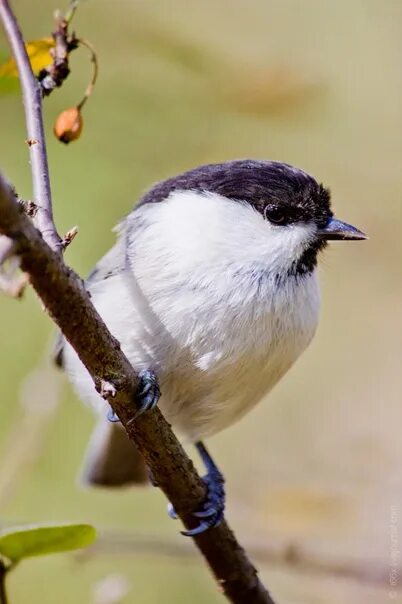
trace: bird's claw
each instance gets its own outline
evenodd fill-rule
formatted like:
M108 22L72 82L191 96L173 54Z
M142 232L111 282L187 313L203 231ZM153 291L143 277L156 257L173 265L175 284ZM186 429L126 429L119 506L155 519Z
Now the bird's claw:
M107 414L107 418L109 422L113 423L117 423L121 421L120 420L116 413L115 413L111 407L109 407Z
M137 392L138 408L133 418L133 420L146 411L150 411L157 406L161 394L158 381L155 373L151 370L147 369L148 370L142 370L139 374L139 382ZM118 417L111 408L110 408L107 414L107 419L111 422L115 423L121 421Z
M198 511L193 513L194 516L198 518L209 518L216 514L216 510L214 507L210 507L209 509Z
M167 511L170 518L175 520L178 519L178 516L171 502L169 502L167 506Z
M137 391L137 397L139 400L139 408L137 414L137 416L146 411L151 410L157 406L161 395L158 380L155 373L152 370L149 369L139 372L139 383Z
M195 517L202 520L195 528L183 531L181 531L181 535L193 537L219 525L222 521L224 515L225 503L225 499L224 480L222 474L218 471L208 473L202 480L206 486L206 497L201 508L193 513ZM168 504L168 513L171 518L178 519L177 513L171 503Z

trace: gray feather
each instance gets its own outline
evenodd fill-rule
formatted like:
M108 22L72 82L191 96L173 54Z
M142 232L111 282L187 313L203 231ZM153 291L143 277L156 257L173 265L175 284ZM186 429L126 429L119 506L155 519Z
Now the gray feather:
M82 473L82 480L85 484L109 487L127 486L131 484L143 484L148 482L148 475L144 461L134 444L127 436L122 425L108 422L105 418L101 418L90 440L84 461Z
M92 286L118 274L124 270L125 259L124 246L124 240L120 237L114 246L104 255L91 272L85 282L88 290L90 291ZM63 351L65 344L65 339L62 333L60 331L57 335L53 350L51 355L54 362L59 368L63 368L64 364L63 359Z

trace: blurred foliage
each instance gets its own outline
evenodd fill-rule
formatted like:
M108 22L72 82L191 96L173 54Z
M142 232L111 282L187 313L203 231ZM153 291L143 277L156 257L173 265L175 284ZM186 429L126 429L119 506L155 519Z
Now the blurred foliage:
M13 564L18 562L25 558L44 555L78 549L90 545L96 539L96 531L91 525L65 525L53 526L37 525L26 527L11 528L0 533L0 554L6 558Z
M375 577L388 571L390 506L401 506L400 460L402 456L400 346L402 285L400 278L401 167L402 77L400 67L401 3L376 0L334 2L283 0L242 2L238 0L103 2L99 0L81 5L73 23L76 31L92 40L99 53L100 79L86 114L86 134L73 146L63 147L50 134L59 111L73 105L88 81L89 63L77 54L72 55L70 79L46 101L46 119L56 220L62 234L77 222L81 230L65 257L83 276L115 240L110 230L153 182L202 163L241 157L280 159L306 169L331 188L336 215L368 232L371 241L360 245L332 244L321 263L322 317L319 331L310 349L270 397L239 424L213 439L210 446L227 477L228 517L242 541L257 540L268 547L289 542L328 561L350 559L361 561L374 580L370 583L267 564L260 565L263 576L281 604L337 604L341 601L369 604L388 602L388 584L375 584ZM53 327L31 292L22 303L0 298L2 401L0 408L0 439L4 446L4 467L0 467L0 502L2 523L56 521L89 522L100 528L160 537L176 542L179 526L166 518L164 499L155 488L115 493L81 488L75 478L94 421L68 388L59 407L46 416L47 382L25 379L46 352ZM157 548L152 555L111 549L110 553L33 560L9 580L15 603L92 602L95 587L114 571L125 576L132 586L122 602L143 604L223 601L199 558L166 556ZM22 197L30 198L31 187L21 102L17 95L0 97L3 145L0 151L0 164ZM15 6L27 39L34 39L52 29L53 1L20 0ZM46 429L40 438L25 439L36 408ZM0 47L4 57L7 50L4 38Z

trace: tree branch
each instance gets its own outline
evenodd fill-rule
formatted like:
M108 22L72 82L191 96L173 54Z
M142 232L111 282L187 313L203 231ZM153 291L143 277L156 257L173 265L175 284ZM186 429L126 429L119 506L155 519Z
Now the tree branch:
M25 115L28 142L33 184L33 197L38 209L35 221L45 240L54 251L61 251L61 240L54 225L49 174L42 113L42 91L41 86L33 74L21 32L8 0L0 0L0 17L11 49L15 59L20 79Z
M17 64L22 88L30 152L35 204L39 207L35 219L38 231L25 214L22 206L16 202L14 193L0 175L0 233L12 239L23 270L28 274L31 283L41 299L47 311L76 351L91 375L97 390L105 397L142 454L157 484L164 492L187 528L192 529L197 521L191 513L204 501L205 488L193 465L158 409L149 414L144 414L135 419L138 378L127 358L120 349L120 344L111 334L90 301L82 281L63 261L61 254L61 241L54 225L42 114L41 89L32 72L20 30L7 0L0 0L0 15ZM256 571L224 519L219 526L195 537L194 541L204 556L226 597L235 604L273 604L273 600L259 579Z
M138 378L116 339L110 333L92 304L81 280L63 261L60 255L51 250L15 199L11 189L0 176L0 232L13 240L21 263L21 268L29 275L30 281L53 319L76 351L91 375L99 392L105 392L109 403L120 419L129 436L136 444L143 456L156 482L166 495L187 528L194 528L196 522L191 512L199 507L205 495L203 483L196 472L193 465L158 409L149 414L144 414L135 419ZM225 521L221 525L195 538L195 542L207 561L225 595L235 604L273 604L272 599L258 578L256 571ZM114 397L106 387L109 383L114 385Z

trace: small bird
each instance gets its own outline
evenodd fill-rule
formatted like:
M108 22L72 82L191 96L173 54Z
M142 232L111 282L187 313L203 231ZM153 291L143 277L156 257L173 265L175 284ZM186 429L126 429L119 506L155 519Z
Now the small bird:
M200 519L198 527L183 534L195 535L219 524L223 516L225 497L223 476L202 441L235 422L255 406L280 380L310 343L317 328L320 301L317 279L317 257L330 240L359 240L367 238L360 230L335 218L331 209L329 191L303 170L275 161L237 160L223 163L204 165L159 183L152 187L117 228L117 243L98 263L85 283L93 303L140 377L141 411L150 410L158 403L166 418L185 441L195 444L206 467L206 497L203 507L193 513ZM91 439L83 472L87 484L118 486L147 481L148 477L144 462L122 428L107 411L107 405L96 391L91 377L69 344L61 339L57 357L70 378L79 396L99 413L99 422Z

